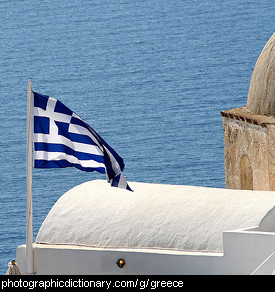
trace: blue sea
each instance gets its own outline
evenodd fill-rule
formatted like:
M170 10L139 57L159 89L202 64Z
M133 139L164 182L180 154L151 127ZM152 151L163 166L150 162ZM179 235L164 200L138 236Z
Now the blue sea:
M25 243L26 179L26 129L27 83L31 78L34 91L57 98L78 114L106 140L124 160L126 166L124 172L130 185L132 181L168 184L193 185L224 188L224 172L223 131L220 111L245 105L252 71L262 49L274 31L275 2L271 0L212 0L206 1L192 0L117 0L73 0L67 1L31 0L0 0L0 29L1 33L0 50L0 120L1 124L0 155L0 274L6 273L8 261L16 258L16 247ZM40 226L50 209L62 194L73 187L88 180L105 179L105 175L97 173L86 173L75 169L70 168L54 170L33 169L33 226L35 238Z

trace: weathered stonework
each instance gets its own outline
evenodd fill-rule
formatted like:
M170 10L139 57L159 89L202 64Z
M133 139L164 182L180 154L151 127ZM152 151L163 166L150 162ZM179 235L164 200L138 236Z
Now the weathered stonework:
M224 137L225 149L224 147L225 161L225 182L226 188L237 189L266 190L275 191L275 34L273 34L267 43L260 55L255 66L251 79L247 102L247 106L228 110L221 112L223 119Z
M271 117L252 115L248 113L245 107L224 111L221 113L223 117L224 139L225 146L224 150L225 158L225 182L226 188L235 189L271 190L275 190L275 118Z

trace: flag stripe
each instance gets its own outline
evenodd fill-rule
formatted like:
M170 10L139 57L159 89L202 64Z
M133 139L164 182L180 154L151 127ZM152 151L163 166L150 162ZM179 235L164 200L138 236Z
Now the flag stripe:
M74 124L70 123L69 125L69 129L68 129L70 133L85 135L89 137L93 142L93 144L98 145L96 146L101 146L102 143L96 138L94 134L92 134L90 130L85 127L82 127L82 126L78 124ZM83 143L85 143L84 141Z
M103 163L92 160L80 160L74 156L66 154L63 152L52 152L40 151L36 151L35 160L41 160L58 161L66 159L69 162L75 164L79 164L83 167L91 167L95 168L99 167L103 167L106 165Z
M85 152L97 155L102 155L103 157L103 152L95 145L80 143L76 142L72 142L70 139L66 138L63 136L51 137L53 136L46 136L42 134L35 134L34 137L34 143L37 142L45 143L60 144L58 143L63 144L79 152Z
M83 171L90 172L96 171L101 173L104 174L105 172L105 168L103 167L82 167L81 165L73 163L71 163L68 161L64 159L62 160L53 161L45 160L35 160L34 167L37 168L58 168L75 167Z
M58 134L64 137L65 137L73 142L76 142L86 144L90 144L97 145L93 138L92 140L92 135L89 133L88 132L82 133L78 130L75 132L69 132L69 128L70 130L72 129L71 125L70 125L66 123L55 121L56 126L57 124L58 130Z
M73 116L72 116L71 120L71 124L79 125L80 126L88 130L89 130L89 128L87 124L81 119L79 118L75 115Z
M39 142L35 142L34 145L35 152L36 151L56 152L62 152L68 155L74 156L75 157L80 160L93 160L102 163L104 163L104 157L102 156L89 153L87 153L76 151L73 149L63 144L43 143Z
M119 174L112 180L111 185L115 187L118 187L120 178L120 174Z
M80 132L82 134L86 134L94 140L97 145L101 146L105 146L105 148L104 149L108 151L108 156L112 155L111 159L114 163L118 164L121 171L122 172L125 166L123 160L116 152L112 147L108 145L100 135L86 123L77 115L74 113L72 117L69 130L70 130L70 134L72 132L76 133Z

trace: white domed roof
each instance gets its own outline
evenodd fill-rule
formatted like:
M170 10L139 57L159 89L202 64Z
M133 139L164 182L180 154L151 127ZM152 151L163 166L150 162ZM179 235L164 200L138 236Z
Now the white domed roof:
M47 216L40 229L36 239L36 243L81 245L101 247L146 248L217 251L222 250L222 231L250 227L259 225L261 221L266 216L264 228L275 231L275 222L268 218L267 212L274 217L270 211L275 206L275 192L244 191L201 187L153 184L131 182L132 192L112 187L105 181L96 180L84 183L70 190L60 197Z
M251 113L260 115L275 116L275 32L269 40L262 51L256 63L251 79L246 108Z

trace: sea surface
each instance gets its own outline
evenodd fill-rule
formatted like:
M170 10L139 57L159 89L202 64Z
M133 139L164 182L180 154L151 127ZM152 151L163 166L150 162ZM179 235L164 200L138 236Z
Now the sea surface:
M26 184L26 129L27 83L31 78L34 91L57 98L78 114L106 140L124 160L126 166L124 172L130 185L132 181L168 184L193 185L224 188L224 172L223 131L220 111L245 105L252 71L262 49L274 31L275 2L271 0L233 0L229 1L217 0L208 1L160 0L95 0L45 1L35 0L0 0L0 126L0 274L6 273L8 261L16 258L16 247L25 243ZM97 173L86 173L75 169L70 168L55 170L33 170L33 218L34 240L42 222L53 205L62 194L73 187L88 180L105 179L105 175Z

